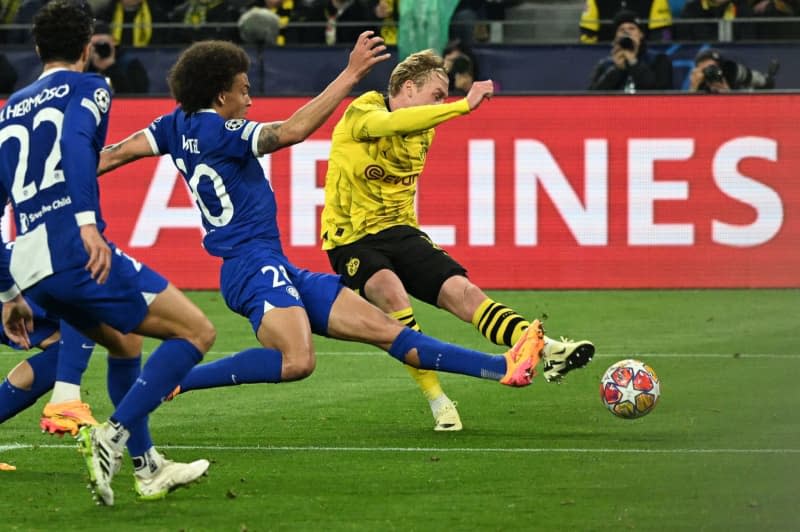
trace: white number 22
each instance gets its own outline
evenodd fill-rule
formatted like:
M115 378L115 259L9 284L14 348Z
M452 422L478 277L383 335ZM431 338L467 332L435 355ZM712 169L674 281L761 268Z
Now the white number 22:
M64 181L63 171L55 169L61 159L61 150L60 145L62 126L64 117L62 112L54 108L43 108L34 117L32 128L36 129L44 122L50 122L55 128L55 136L49 153L45 161L41 184L38 190L35 182L25 183L25 179L28 169L28 160L30 152L30 136L27 129L20 125L10 125L0 130L0 147L7 139L16 138L19 142L19 158L14 174L11 191L14 203L19 204L35 196L39 190L43 190Z

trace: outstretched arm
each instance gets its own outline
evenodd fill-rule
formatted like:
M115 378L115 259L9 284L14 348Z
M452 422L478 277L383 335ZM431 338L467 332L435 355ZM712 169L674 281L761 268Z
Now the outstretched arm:
M465 98L446 104L438 104L404 107L390 112L384 109L367 112L359 119L354 121L352 133L354 138L362 140L370 138L384 137L414 133L432 128L450 119L467 114L480 106L483 101L489 99L493 96L494 87L492 80L474 81Z
M288 120L266 124L260 131L258 142L258 153L262 155L303 141L326 121L341 102L376 64L386 60L390 57L381 37L377 36L371 31L364 31L358 38L349 58L348 65L326 88L323 92L299 109Z
M141 130L118 143L107 146L100 153L99 165L97 171L98 176L123 165L141 158L156 155L144 131L145 130Z

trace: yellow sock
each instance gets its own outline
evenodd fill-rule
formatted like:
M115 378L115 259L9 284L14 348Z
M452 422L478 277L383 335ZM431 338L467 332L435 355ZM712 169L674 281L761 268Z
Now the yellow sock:
M530 324L525 318L512 309L487 297L477 308L472 318L472 324L480 333L492 342L498 345L513 346Z
M443 395L443 391L437 375L435 371L419 369L408 365L404 365L411 376L416 382L428 401L432 401ZM416 331L421 330L415 319L412 307L406 307L408 308L388 314L393 318L399 321L408 327Z

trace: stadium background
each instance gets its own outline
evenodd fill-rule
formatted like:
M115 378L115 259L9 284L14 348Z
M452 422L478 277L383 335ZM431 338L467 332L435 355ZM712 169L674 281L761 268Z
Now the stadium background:
M440 126L420 188L420 222L488 287L509 289L491 294L529 316L546 318L549 332L591 338L599 347L595 362L561 387L538 382L524 391L497 389L493 383L450 375L441 376L466 420L463 433L433 433L428 409L396 362L373 348L315 338L319 366L311 379L285 386L242 386L184 395L153 414L153 430L161 448L176 460L211 459L211 474L189 490L172 494L164 504L138 504L129 486L131 469L127 461L115 487L120 497L114 509L92 508L73 443L46 439L35 430L44 400L2 426L0 458L19 467L1 479L9 495L0 499L1 528L107 530L111 521L118 530L577 530L797 530L800 516L796 499L800 397L796 392L798 290L738 288L798 286L798 93L781 92L724 96L566 94L581 89L604 47L544 46L479 49L486 74L500 81L501 94L472 116ZM103 206L113 240L184 287L209 289L189 293L220 331L209 361L254 345L247 322L227 309L216 291L216 264L198 246L201 235L187 190L168 160L149 159L101 178ZM340 110L311 140L263 159L277 193L285 247L295 262L325 271L329 268L316 240L328 138ZM255 99L251 119L283 119L332 78L347 54L338 49L319 51L323 66L293 55L264 54L264 94L292 96ZM606 413L597 398L597 382L608 364L632 355L650 362L662 377L664 395L654 415L628 423ZM115 99L108 141L123 137L174 106L163 96ZM424 305L417 305L417 317L430 334L480 350L493 349L472 327ZM757 69L777 55L784 65L777 84L783 90L799 87L796 44L736 47L738 59ZM83 392L101 419L113 410L105 392L105 357L97 352L84 379ZM699 45L674 49L676 84ZM0 369L8 371L23 355L4 348ZM382 88L387 70L378 70L359 89ZM159 81L174 49L155 63L151 78ZM644 287L648 290L547 290L580 287ZM715 287L735 290L652 290L648 288Z

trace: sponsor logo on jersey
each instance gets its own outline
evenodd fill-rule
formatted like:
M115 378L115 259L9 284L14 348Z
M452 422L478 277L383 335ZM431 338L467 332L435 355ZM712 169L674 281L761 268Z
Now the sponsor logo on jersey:
M360 265L360 260L357 258L351 258L346 265L347 272L349 276L354 277L357 272Z
M385 183L391 184L409 186L413 185L416 181L418 174L400 176L389 174L387 174L383 167L376 165L370 165L365 168L364 173L367 180L372 181L378 180Z
M297 300L300 300L300 296L298 290L293 286L288 286L286 289L287 293L293 297Z
M245 120L243 119L230 119L225 122L225 128L230 131L235 131L239 129L244 126Z
M20 224L20 233L22 234L26 233L30 226L41 218L46 214L70 205L73 203L70 196L66 196L53 200L51 203L43 205L36 211L30 212L24 212L20 210L19 216Z

